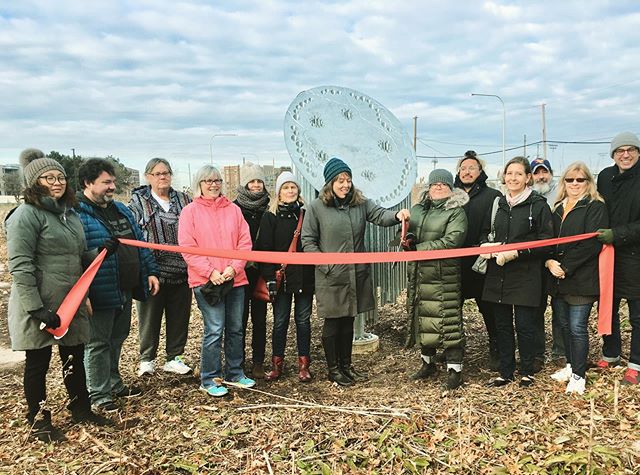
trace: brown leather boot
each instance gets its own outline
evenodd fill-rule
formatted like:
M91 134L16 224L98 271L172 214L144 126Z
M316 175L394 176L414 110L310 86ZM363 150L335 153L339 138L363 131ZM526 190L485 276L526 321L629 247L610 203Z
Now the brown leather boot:
M298 377L300 382L309 382L313 379L309 370L310 362L310 356L299 356L298 359L299 364L299 368Z
M272 356L272 368L270 372L265 375L265 379L268 381L272 381L278 379L281 375L283 371L284 367L284 358L279 356Z

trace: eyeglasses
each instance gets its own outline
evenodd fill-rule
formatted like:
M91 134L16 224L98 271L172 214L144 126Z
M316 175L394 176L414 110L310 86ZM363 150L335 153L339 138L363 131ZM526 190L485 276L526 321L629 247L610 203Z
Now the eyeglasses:
M586 178L564 178L565 183L571 183L575 182L579 183L583 183L589 180Z
M617 156L622 156L626 153L633 154L631 153L638 152L638 148L634 146L631 147L625 148L617 148L613 153Z
M167 171L168 172L162 172L148 173L148 175L150 175L154 177L155 178L164 178L168 177L172 175L172 173Z
M429 186L432 187L446 187L450 186L444 183L438 182L437 183L433 183Z
M51 175L48 175L44 176L40 176L39 178L45 180L47 184L52 185L56 183L56 181L60 183L61 184L66 184L67 180L65 176L63 175L55 176Z
M474 172L479 171L479 167L475 166L471 166L469 167L463 167L459 168L459 171L463 173L468 171L469 172Z
M205 183L206 185L210 186L214 184L219 185L223 183L223 180L221 179L207 179L205 180L201 180L201 183Z

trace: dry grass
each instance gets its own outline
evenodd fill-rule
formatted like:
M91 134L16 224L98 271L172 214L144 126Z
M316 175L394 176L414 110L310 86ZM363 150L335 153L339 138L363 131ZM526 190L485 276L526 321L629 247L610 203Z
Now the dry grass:
M65 431L68 441L50 446L28 440L20 367L0 374L0 473L31 474L51 473L74 474L305 473L309 474L358 473L400 474L405 473L640 473L640 388L617 387L623 370L588 374L588 392L582 397L566 397L563 386L548 377L555 368L548 367L531 388L524 390L514 386L490 390L483 385L493 375L486 370L485 338L481 320L474 305L466 304L468 346L464 388L453 392L443 391L444 371L433 381L413 382L407 378L419 365L418 349L402 349L406 320L400 303L383 307L375 331L381 338L381 350L375 354L357 357L357 367L368 369L371 381L347 390L328 383L318 336L320 323L314 314L312 355L315 378L311 384L298 384L292 367L283 381L259 384L255 390L230 389L230 396L215 400L198 391L198 378L159 374L137 382L137 329L135 321L123 352L121 368L126 381L139 383L146 390L142 397L123 402L116 429L73 425L65 408L66 394L61 382L59 361L54 361L50 370L48 407L52 410L55 423ZM194 308L186 360L197 365L202 327L199 312ZM6 295L2 295L0 333L6 332ZM591 357L596 357L600 346L593 336ZM624 346L628 349L629 325L625 323ZM288 355L294 355L292 331Z

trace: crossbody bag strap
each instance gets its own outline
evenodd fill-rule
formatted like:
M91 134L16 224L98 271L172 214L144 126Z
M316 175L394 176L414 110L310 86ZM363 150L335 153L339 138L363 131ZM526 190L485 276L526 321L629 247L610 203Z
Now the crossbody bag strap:
M491 241L495 241L495 221L497 213L500 198L499 196L494 199L494 201L492 206L491 217L491 227L490 231Z
M297 247L297 243L300 235L304 214L304 209L301 208L297 226L293 234L293 238L289 247L288 252L295 252ZM284 271L287 265L282 263L281 268Z

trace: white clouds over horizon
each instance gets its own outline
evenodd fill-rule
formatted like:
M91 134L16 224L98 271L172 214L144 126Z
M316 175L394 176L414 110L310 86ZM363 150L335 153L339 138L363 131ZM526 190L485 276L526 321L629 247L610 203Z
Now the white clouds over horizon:
M342 2L242 1L225 3L198 1L105 1L97 2L29 0L0 7L0 135L0 160L14 162L20 150L30 145L69 154L72 147L84 156L112 154L140 169L151 156L163 156L183 164L207 162L212 134L234 132L238 137L216 137L213 148L220 163L238 162L245 153L266 163L288 161L281 127L288 105L300 91L321 85L338 85L360 90L386 105L409 130L414 116L419 115L419 154L434 155L425 141L446 155L458 155L479 143L478 151L493 151L501 146L501 105L493 98L470 97L471 92L501 95L507 107L507 144L541 140L539 103L547 102L547 127L549 140L601 139L627 129L640 133L638 106L640 79L637 72L640 9L634 1L557 2L449 1L396 2L355 0ZM554 153L564 161L587 153L590 160L608 149L560 146Z

